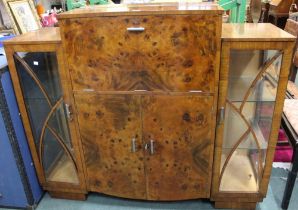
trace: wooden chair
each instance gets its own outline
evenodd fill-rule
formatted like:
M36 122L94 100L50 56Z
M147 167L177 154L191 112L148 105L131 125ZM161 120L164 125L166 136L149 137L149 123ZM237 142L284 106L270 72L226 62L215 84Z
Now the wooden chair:
M270 2L264 3L262 5L261 13L260 15L259 22L269 22L283 29L285 25L286 21L289 16L289 11L291 6L293 2L293 0L271 0Z
M282 116L281 125L285 132L289 140L289 142L293 149L292 166L291 171L289 172L281 206L283 210L288 208L297 175L298 169L298 112L295 110L298 110L298 89L294 82L296 77L298 64L298 53L297 51L298 43L296 40L296 49L294 50L293 63L289 77L289 81L287 86L286 99L284 105L284 111ZM298 37L298 12L293 12L295 13L290 13L289 18L287 22L284 30L293 35Z
M284 106L284 111L282 117L281 126L284 130L289 140L290 145L293 147L292 168L288 175L287 181L284 193L281 207L283 208L281 209L286 209L288 208L292 193L295 183L297 175L298 169L298 153L297 155L298 149L298 106L298 89L294 83L290 81L289 82L288 84L286 98Z

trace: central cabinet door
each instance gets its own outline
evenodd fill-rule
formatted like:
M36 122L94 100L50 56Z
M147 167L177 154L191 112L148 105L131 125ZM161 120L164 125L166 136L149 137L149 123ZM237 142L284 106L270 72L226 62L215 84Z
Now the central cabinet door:
M208 198L210 191L210 186L212 159L213 151L212 118L213 96L201 96L193 94L183 95L123 95L95 94L75 94L80 131L83 144L84 155L87 171L87 184L90 190L120 197L139 199L158 200L180 200L200 198Z
M158 95L153 96L142 96L143 140L147 146L145 162L147 185L147 198L150 200L179 200L201 198L208 198L210 191L210 182L212 162L212 148L213 144L212 125L212 115L213 97L193 95L184 96Z
M87 171L87 185L91 191L101 192L107 194L127 198L146 199L146 186L142 145L141 128L140 96L128 95L102 95L89 93L91 94L76 94L75 97L78 115L79 126L83 145L84 155Z

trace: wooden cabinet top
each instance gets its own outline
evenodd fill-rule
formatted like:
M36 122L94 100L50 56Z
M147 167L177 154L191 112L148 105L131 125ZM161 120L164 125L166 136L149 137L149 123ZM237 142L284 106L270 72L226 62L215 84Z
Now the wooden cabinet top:
M223 41L291 41L296 40L296 37L295 37L281 29L269 23L252 23L238 24L224 23L222 27L222 36L221 36Z
M51 27L49 28L42 28L38 30L29 32L21 35L19 35L11 39L5 41L4 44L7 45L26 44L50 44L61 43L60 30L58 27Z
M253 24L255 23L235 24L225 23L222 27L222 33L221 38L225 41L292 41L297 38L271 24L267 23L263 23ZM43 28L38 30L26 33L27 34L20 35L13 38L5 41L5 45L22 44L48 44L52 43L52 44L61 42L60 32L60 28Z
M133 15L141 15L164 14L223 14L223 9L217 4L213 3L191 2L166 2L164 3L159 3L137 4L112 4L106 5L88 6L84 8L75 9L58 15L58 19L76 18L89 17L104 16Z

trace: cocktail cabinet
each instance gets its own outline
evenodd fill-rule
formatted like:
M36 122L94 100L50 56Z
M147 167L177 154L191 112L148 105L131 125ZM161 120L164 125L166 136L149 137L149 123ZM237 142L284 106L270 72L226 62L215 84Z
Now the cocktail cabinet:
M210 198L218 208L254 208L266 195L289 69L295 38L270 24L222 24L222 11L216 4L184 3L167 3L165 4L99 6L70 11L59 15L60 28L42 29L19 36L5 43L6 51L16 93L31 151L41 184L54 197L81 199L90 191L126 198L147 200L164 201Z

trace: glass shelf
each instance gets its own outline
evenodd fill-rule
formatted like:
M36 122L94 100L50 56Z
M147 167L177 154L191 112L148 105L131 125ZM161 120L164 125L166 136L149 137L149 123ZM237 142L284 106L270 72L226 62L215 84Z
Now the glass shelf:
M220 187L220 191L234 192L258 192L258 181L255 169L252 163L252 158L250 158L249 149L237 149L231 158L223 176ZM225 160L229 152L229 150L224 149L222 153L222 157L221 166L223 166ZM237 171L241 171L241 173L237 173Z
M68 157L64 154L62 154L60 158L54 162L53 167L49 169L46 176L48 181L63 182L68 182L76 184L80 183L79 182L79 181L75 168L73 164Z
M260 149L267 149L268 147L268 143L263 134L258 124L252 126L257 138L260 145ZM231 129L230 135L225 137L230 139L229 143L232 143L228 145L224 145L222 148L227 150L228 149L232 149L234 145L233 142L234 144L233 140L237 139L238 140L240 138L235 138L234 135L239 136L240 136L239 131L233 132L237 129L233 129L232 131ZM253 141L254 141L254 139L252 135L248 135L248 136L243 142L247 144L242 144L241 150L242 149L250 148L253 149L258 149L256 145L251 145L250 142ZM237 128L238 130L242 129L245 130L242 128ZM240 148L239 146L238 148ZM246 131L246 128L245 129Z
M253 130L257 138L260 145L261 149L266 149L268 146L268 140L270 132L272 120L272 116L274 109L275 102L262 102L262 105L255 102L247 102L243 109L243 115ZM223 149L231 149L237 142L246 131L249 127L247 125L240 116L238 112L237 112L228 105L227 104L225 111L225 123L224 121L225 127L224 136L225 142L223 145ZM233 103L236 107L240 108L240 103L236 102L238 103ZM251 148L251 145L242 145L246 148ZM253 136L252 134L247 137L253 140ZM258 105L258 109L256 109L257 103ZM254 146L253 149L257 149ZM266 109L266 112L263 110Z
M262 77L262 79L258 81L247 99L248 102L265 101L271 102L275 102L277 88L273 86L272 85L270 81L265 77ZM230 78L229 80L228 93L228 100L232 102L242 102L248 89L250 88L252 81L253 83L253 78L251 77L242 77L236 78L238 77L234 78Z

